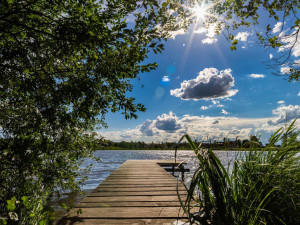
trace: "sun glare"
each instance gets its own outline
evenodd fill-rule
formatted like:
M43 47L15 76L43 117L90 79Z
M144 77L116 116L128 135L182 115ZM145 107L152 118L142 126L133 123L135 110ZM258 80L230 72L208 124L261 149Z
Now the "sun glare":
M194 9L193 7L193 11L196 17L199 19L205 20L205 16L207 12L206 10L208 9L204 6L204 4L201 5L197 5Z

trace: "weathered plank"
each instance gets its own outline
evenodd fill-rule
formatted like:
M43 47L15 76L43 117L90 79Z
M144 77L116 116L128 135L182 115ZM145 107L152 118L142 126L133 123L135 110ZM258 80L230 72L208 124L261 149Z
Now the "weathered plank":
M143 202L108 202L104 203L94 202L88 202L84 203L82 202L76 205L76 208L84 208L91 207L89 208L104 207L161 207L180 206L180 203L177 201L173 201L167 202L169 201L157 202L147 202L141 201Z
M101 225L105 224L114 225L150 225L148 224L155 225L180 225L189 224L187 220L185 219L175 220L177 219L151 219L147 218L139 219L85 219L83 218L79 219L76 217L74 218L64 219L60 221L57 225L97 225L101 224Z
M182 195L187 193L186 192L185 190L183 191L179 191L178 193L175 191L147 191L149 192L138 191L132 192L134 191L128 192L121 191L119 192L94 192L89 195L91 197L96 197L113 196L167 196L165 195L172 196L177 196L178 194Z
M185 216L181 208L181 210L180 211L180 207L166 207L161 207L113 207L115 208L110 207L90 208L86 208L82 210L82 214L79 216L82 218L92 218L94 219L99 218L104 219L113 218L117 219L134 218L170 218L185 218ZM77 216L77 210L76 208L70 211L70 217Z
M164 186L155 186L137 187L113 187L115 188L103 187L101 186L94 190L94 192L140 192L157 191L176 191L177 189L181 191L183 190L187 190L185 188L180 186L180 187Z

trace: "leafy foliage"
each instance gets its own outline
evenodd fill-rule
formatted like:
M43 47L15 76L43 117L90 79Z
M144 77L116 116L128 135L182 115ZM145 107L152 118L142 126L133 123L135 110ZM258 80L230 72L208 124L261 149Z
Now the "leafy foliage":
M157 44L169 37L168 31L175 30L185 26L184 22L177 24L176 19L167 12L177 8L168 1L162 5L156 0L142 0L138 1L126 0L90 0L86 1L36 0L21 1L13 0L5 0L0 2L0 125L1 129L0 152L0 216L3 221L20 223L27 218L26 224L33 224L43 220L45 201L49 192L56 190L78 190L79 183L74 178L80 174L79 167L82 158L92 156L94 135L92 131L96 125L106 126L104 119L107 112L121 111L127 119L136 118L139 111L145 111L144 106L128 95L132 88L130 80L136 78L138 74L156 69L157 63L143 63L150 51L157 53L163 51L163 44ZM35 219L28 214L29 210L37 216ZM16 199L15 204L8 202ZM158 30L158 25L164 28ZM21 201L29 197L28 201ZM184 15L184 9L180 14Z

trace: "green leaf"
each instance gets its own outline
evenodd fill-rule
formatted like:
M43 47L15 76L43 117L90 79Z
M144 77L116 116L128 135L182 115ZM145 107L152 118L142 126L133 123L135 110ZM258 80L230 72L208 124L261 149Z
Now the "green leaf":
M232 51L237 49L235 45L232 45L230 48L231 52Z
M16 204L16 200L17 200L15 196L10 199L12 200L7 200L7 209L10 211L14 211L16 207L15 202Z
M39 223L39 225L46 225L46 221L45 220L41 220Z
M232 44L235 45L237 45L238 44L238 40L236 39L234 40L233 40Z
M28 198L27 196L23 196L22 199L24 205L28 210L30 208Z

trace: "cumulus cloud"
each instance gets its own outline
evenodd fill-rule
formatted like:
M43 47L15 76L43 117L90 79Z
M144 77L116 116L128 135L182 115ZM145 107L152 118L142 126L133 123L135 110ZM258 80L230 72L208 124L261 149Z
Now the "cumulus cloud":
M169 76L163 76L162 81L165 82L169 82L170 80Z
M215 105L217 107L224 107L224 105L219 103L221 102L217 100L212 100L213 105Z
M171 111L167 114L163 114L159 116L154 120L147 120L139 126L137 128L142 134L146 136L150 136L159 135L160 133L160 131L164 131L168 133L172 133L181 128L181 124L178 121L178 117Z
M276 103L280 104L285 104L285 101L281 100Z
M179 97L184 100L198 100L203 99L207 100L227 98L235 95L239 91L236 89L231 89L234 85L234 79L231 73L231 69L227 69L219 71L215 68L207 68L202 71L200 71L198 76L194 79L190 80L186 80L181 83L181 87L177 89L171 89L170 94L174 96Z
M247 39L250 34L249 32L239 32L235 37L235 39L242 41L247 41Z
M217 42L217 38L214 38L208 37L202 40L203 45L204 44L212 44L216 42Z
M295 65L299 67L300 67L300 59L294 61L294 65Z
M273 33L277 33L281 31L283 24L282 22L277 22L274 26L273 30L272 31Z
M266 76L263 74L251 74L250 77L253 78L263 78Z
M290 69L292 68L288 67L281 67L280 72L283 74L289 74L290 73Z
M298 105L291 105L287 106L281 106L271 112L275 115L277 115L277 118L269 120L268 123L270 125L275 125L279 124L286 123L294 119L300 118L300 106Z
M181 128L181 126L178 122L178 117L171 111L170 110L169 114L162 114L162 115L157 117L155 124L156 128L160 130L162 130L168 132L173 132Z
M287 34L284 32L282 32L279 36L280 40L283 44L283 45L279 47L278 51L281 52L292 49L292 55L296 57L299 57L300 55L300 42L299 40L297 31L294 29L292 33Z
M188 33L187 31L183 29L179 29L179 30L172 31L168 31L169 37L173 39L177 38L175 37L179 35L184 35ZM166 28L160 24L159 24L154 28L156 28L158 32L164 33L166 30ZM177 23L180 23L181 19L177 19ZM169 11L170 14L174 13L174 11Z
M201 106L202 111L203 110L206 110L213 107L224 107L224 105L220 103L220 101L212 99L214 100L210 101L213 103L207 106Z
M157 134L157 131L156 133L154 129L155 127L155 126L153 122L154 121L148 120L146 120L143 124L138 127L139 130L143 135L148 136L153 136Z
M170 31L168 32L170 36L170 38L174 39L177 37L175 36L182 35L186 34L186 31L183 29L179 29L181 30L174 31Z
M208 27L200 27L192 33L198 34L202 34L205 35L205 38L201 40L203 44L212 44L216 42L217 42L217 37L216 30L219 29L220 29L221 32L224 28L225 27L221 24L213 24Z
M272 59L273 59L273 54L269 54L269 58Z
M300 96L300 92L299 90L298 96Z
M221 113L226 115L230 113L228 112L224 109L222 109Z

